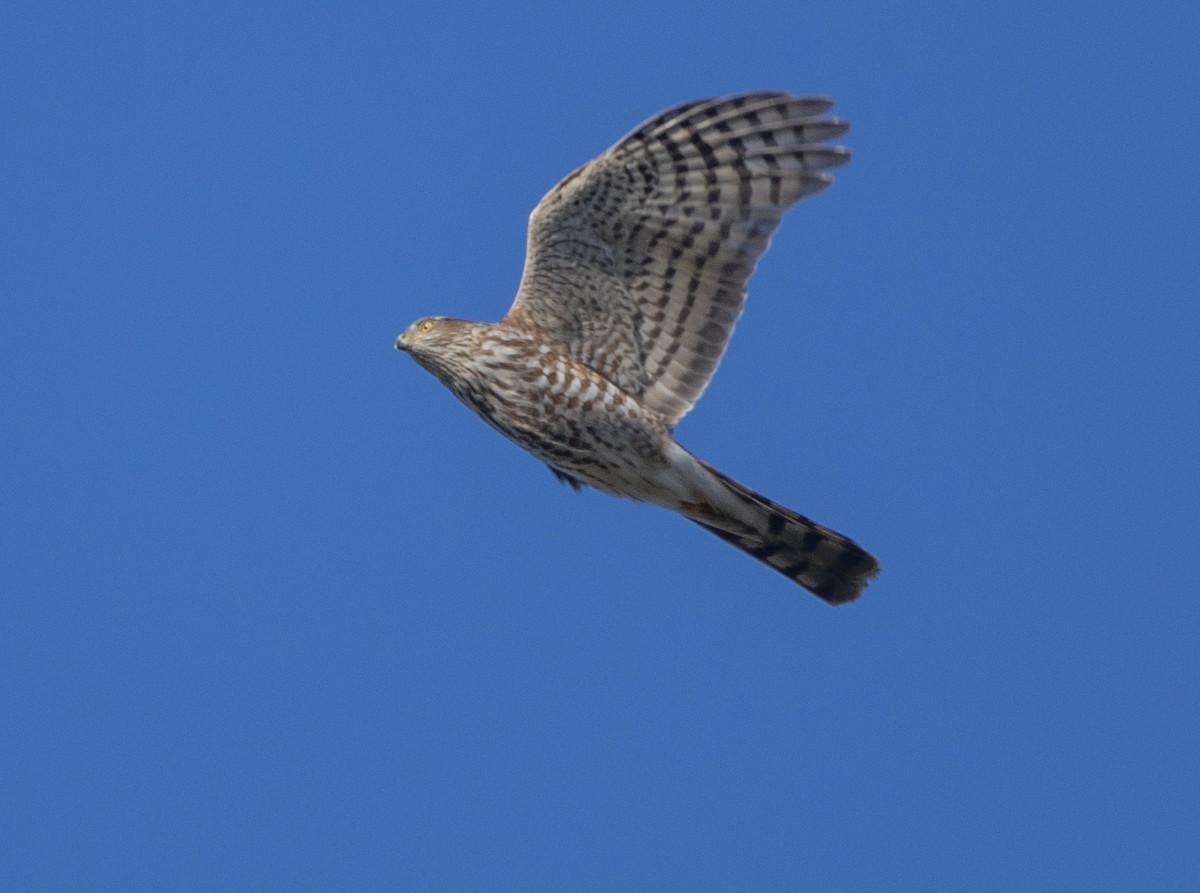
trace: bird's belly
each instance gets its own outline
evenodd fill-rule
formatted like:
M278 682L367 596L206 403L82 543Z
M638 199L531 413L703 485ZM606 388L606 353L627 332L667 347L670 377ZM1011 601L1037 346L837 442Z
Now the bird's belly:
M505 435L558 472L610 495L663 504L675 501L664 492L673 488L661 479L671 476L667 450L672 441L669 433L659 421L648 414L629 396L622 394L616 399L591 401L589 406L577 402L548 400L544 404L549 410L522 417L510 414L499 427Z
M523 374L506 376L503 388L470 389L459 396L499 431L558 472L609 494L676 508L680 500L680 486L671 448L677 448L664 421L622 388L594 370L562 354L542 354L538 363L526 366Z

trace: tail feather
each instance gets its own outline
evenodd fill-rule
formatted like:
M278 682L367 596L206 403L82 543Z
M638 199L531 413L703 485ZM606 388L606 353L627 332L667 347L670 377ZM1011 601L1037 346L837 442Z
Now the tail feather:
M851 540L753 491L702 462L734 500L727 507L707 505L685 513L692 521L776 570L831 604L841 604L855 600L880 568L874 557Z

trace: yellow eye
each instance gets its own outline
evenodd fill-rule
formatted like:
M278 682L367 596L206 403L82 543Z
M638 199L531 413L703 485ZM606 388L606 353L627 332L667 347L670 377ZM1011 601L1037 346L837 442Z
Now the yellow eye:
M423 321L419 324L418 329L421 333L425 333L430 331L434 326L434 322L428 319Z

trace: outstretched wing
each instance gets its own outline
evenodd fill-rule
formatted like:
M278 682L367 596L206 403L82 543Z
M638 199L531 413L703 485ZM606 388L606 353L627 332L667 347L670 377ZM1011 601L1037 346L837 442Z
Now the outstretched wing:
M672 425L691 409L716 369L744 303L746 283L786 208L826 187L832 180L824 171L849 159L846 148L823 144L847 131L847 122L824 116L833 103L824 97L796 97L781 93L753 93L684 104L651 118L603 154L569 175L541 200L530 217L525 267L517 297L503 323L537 331L544 339L610 378Z

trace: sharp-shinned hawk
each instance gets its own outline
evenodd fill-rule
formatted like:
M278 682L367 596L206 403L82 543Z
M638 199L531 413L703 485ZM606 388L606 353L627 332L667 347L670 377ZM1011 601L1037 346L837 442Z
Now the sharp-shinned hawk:
M845 121L824 115L833 105L827 98L761 92L685 103L653 117L600 156L567 176L539 202L529 220L526 264L514 304L499 323L487 324L440 317L423 318L409 326L395 342L496 429L546 463L561 480L674 510L765 563L832 604L854 600L878 570L878 562L854 542L758 494L693 456L672 438L673 428L701 395L716 368L743 307L747 282L786 208L831 184L826 170L848 161L848 149L827 143L847 131Z

